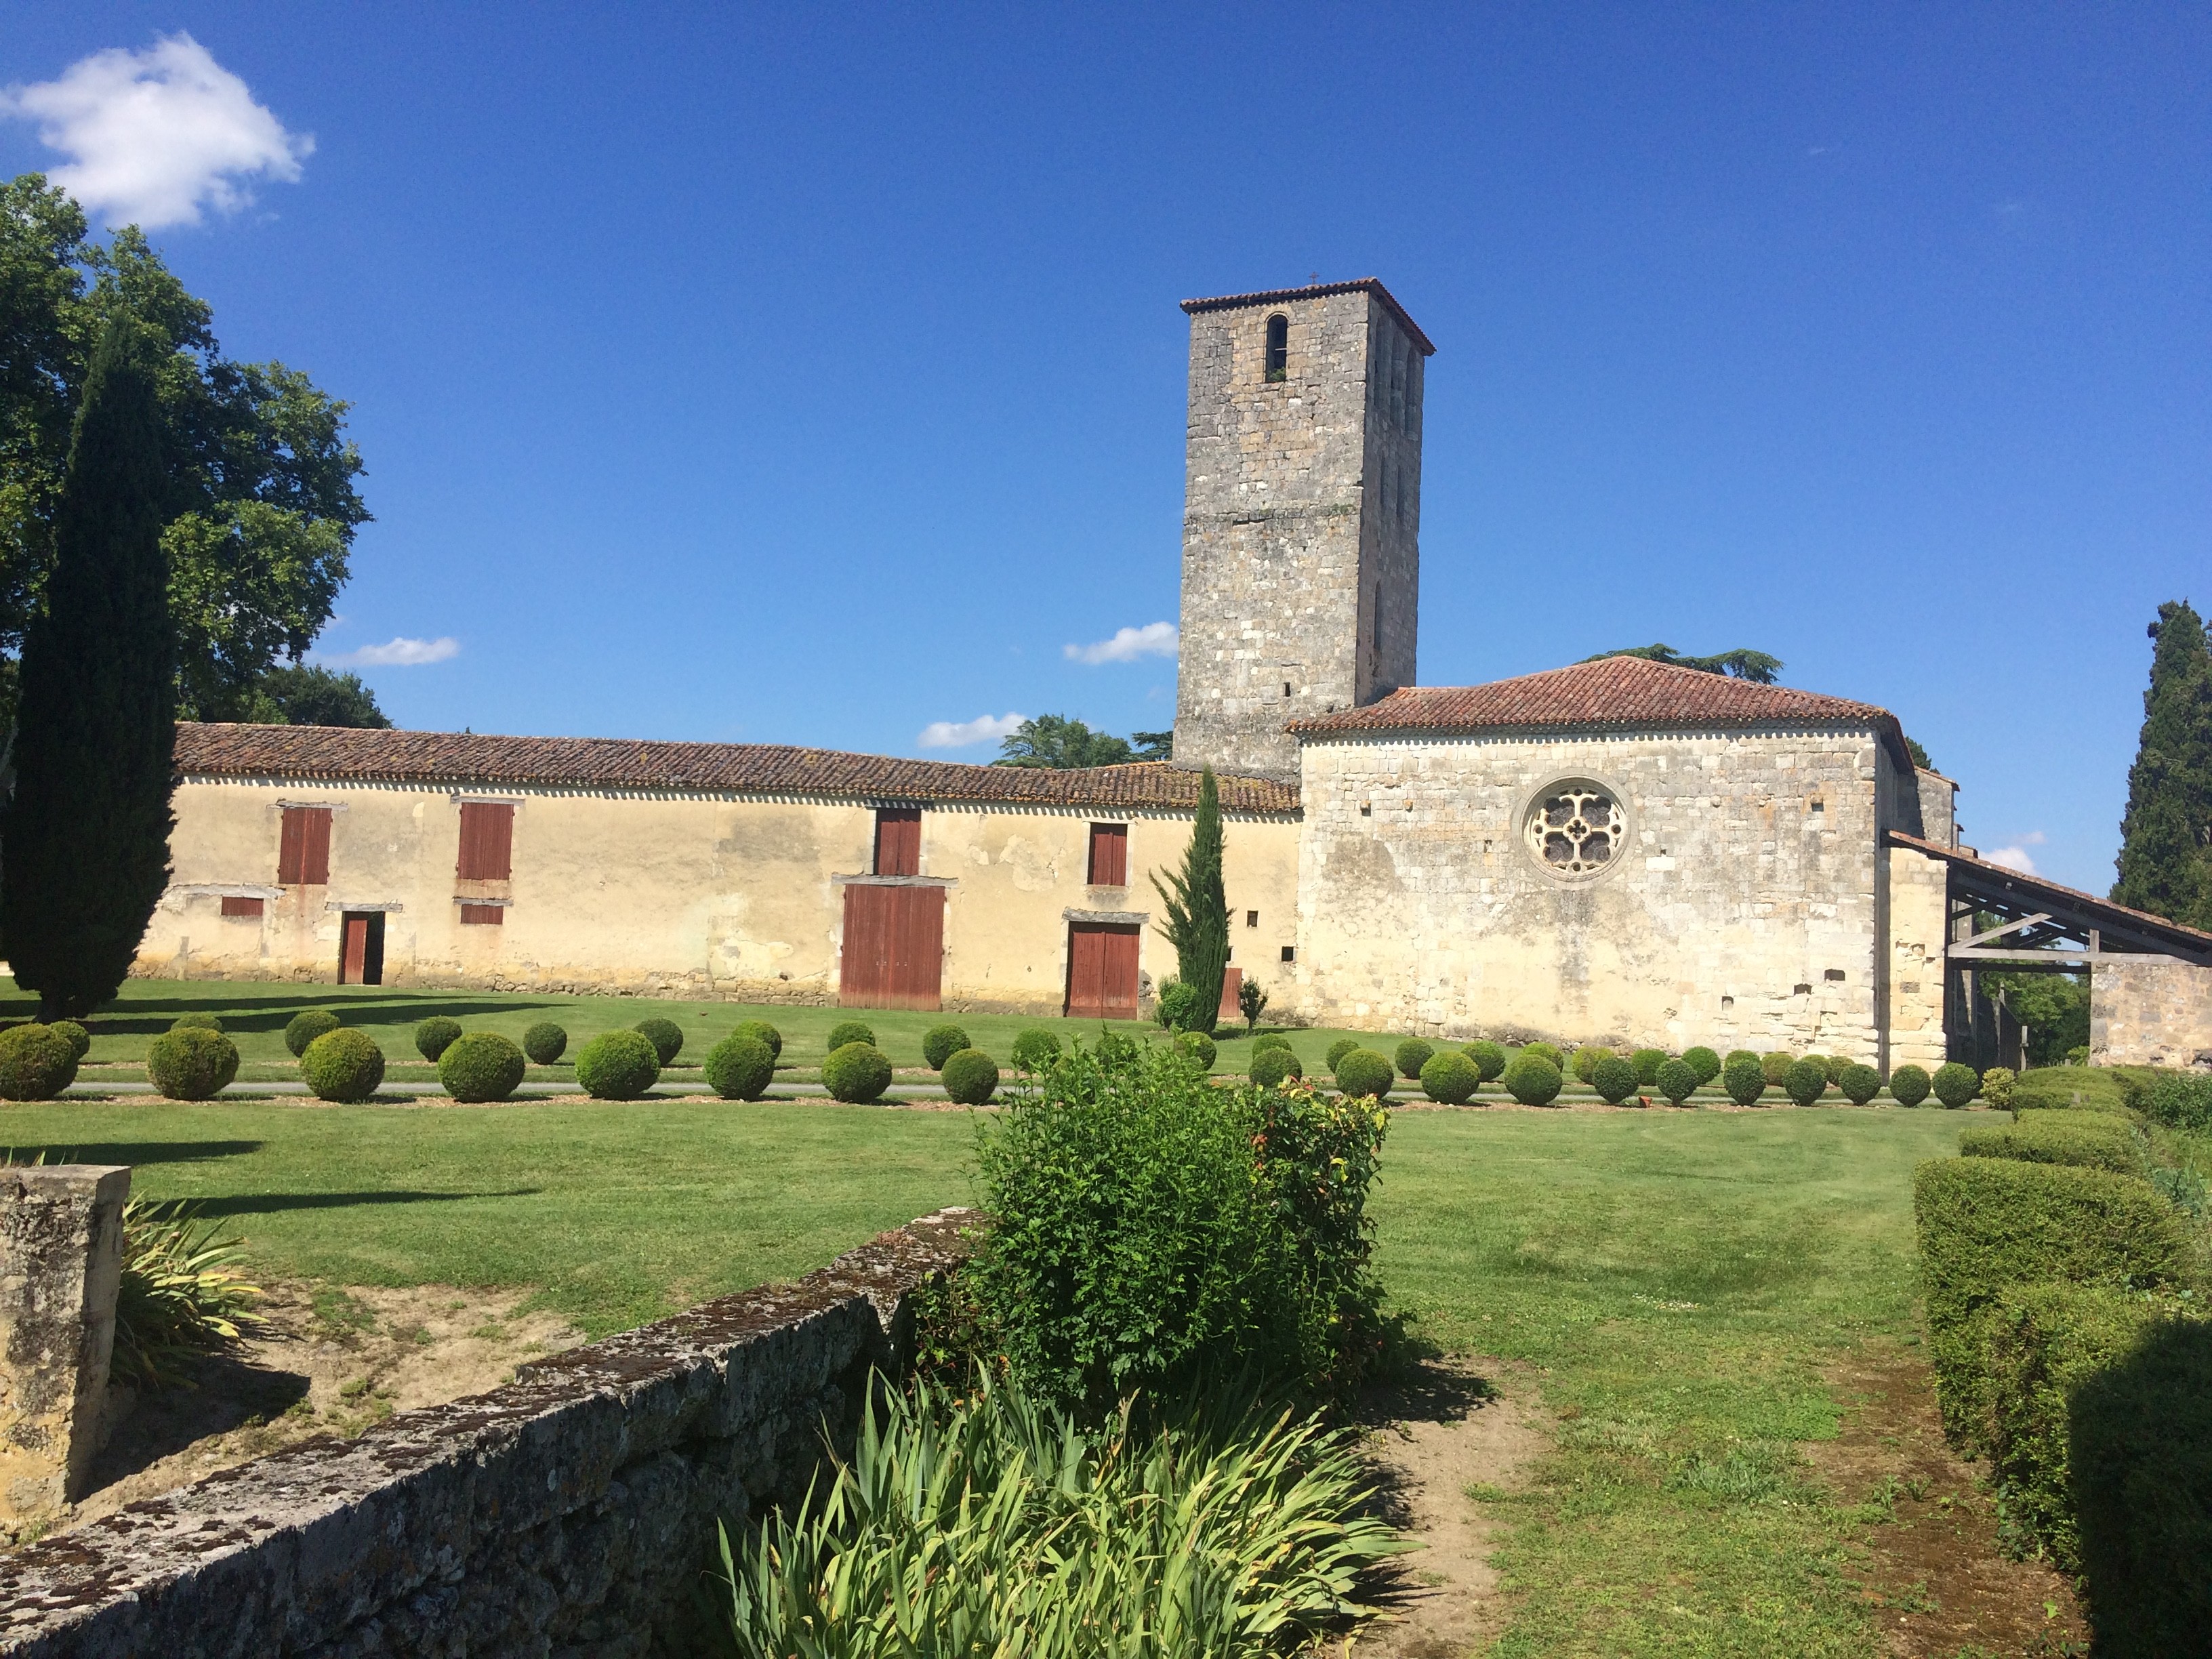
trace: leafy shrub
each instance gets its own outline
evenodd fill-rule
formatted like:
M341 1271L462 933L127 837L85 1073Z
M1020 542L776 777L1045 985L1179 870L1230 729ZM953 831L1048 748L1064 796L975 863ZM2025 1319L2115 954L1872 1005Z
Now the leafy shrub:
M1346 1097L1386 1099L1396 1078L1390 1060L1376 1051L1357 1048L1346 1053L1334 1066L1334 1078L1339 1090Z
M1767 1085L1778 1087L1783 1086L1790 1066L1796 1063L1796 1057L1785 1052L1771 1052L1759 1055L1758 1060Z
M1015 1039L1012 1050L1013 1061L1018 1069L1026 1073L1043 1071L1062 1051L1058 1035L1048 1029L1033 1027L1024 1030Z
M1164 1027L1171 1030L1188 1030L1205 1028L1209 1023L1204 1017L1204 999L1199 988L1178 980L1170 980L1160 988L1156 1009L1156 1018Z
M1179 1032L1173 1040L1172 1047L1197 1064L1201 1070L1210 1071L1218 1055L1218 1048L1211 1036L1201 1030L1187 1030Z
M296 1059L303 1056L307 1047L318 1037L341 1026L342 1021L326 1010L313 1009L301 1012L294 1016L285 1027L284 1040L288 1051Z
M946 1060L953 1054L971 1047L967 1033L958 1026L947 1024L933 1027L925 1034L922 1046L925 1060L930 1069L941 1072Z
M1724 1068L1722 1076L1723 1088L1734 1102L1740 1106L1750 1107L1758 1103L1768 1085L1765 1069L1759 1060L1753 1056L1746 1055L1730 1060Z
M447 1046L438 1062L440 1079L451 1097L459 1103L475 1103L503 1101L510 1097L525 1076L526 1063L522 1049L505 1036L487 1030L466 1034Z
M1431 1100L1448 1104L1462 1104L1477 1092L1482 1079L1474 1062L1463 1053L1447 1050L1431 1054L1421 1069L1418 1079L1425 1092Z
M2120 1078L2109 1069L2063 1066L2030 1070L2015 1079L2012 1102L2014 1110L2045 1109L2094 1112L2128 1116L2133 1109Z
M541 1066L550 1066L557 1062L566 1051L568 1038L564 1028L550 1020L533 1023L524 1033L521 1047L528 1060Z
M738 1032L724 1039L709 1051L703 1066L705 1079L720 1098L755 1101L764 1097L774 1077L775 1058L772 1049L757 1037Z
M1325 1053L1324 1064L1333 1073L1344 1056L1362 1046L1357 1038L1348 1036L1340 1038L1331 1043Z
M1519 1103L1529 1106L1546 1106L1557 1097L1564 1081L1559 1067L1540 1055L1531 1054L1525 1048L1505 1070L1503 1080L1506 1091Z
M266 1323L252 1305L264 1292L241 1280L231 1265L243 1251L242 1238L217 1239L218 1224L199 1224L191 1206L135 1198L127 1200L122 1215L123 1257L117 1293L110 1374L117 1380L149 1391L190 1382L186 1364L198 1354L224 1348L241 1339L245 1328Z
M1397 1073L1408 1079L1418 1082L1427 1062L1436 1051L1432 1045L1419 1038L1408 1038L1398 1044L1392 1057Z
M1302 1065L1294 1052L1286 1047L1273 1047L1256 1050L1249 1061L1249 1079L1255 1085L1272 1088L1287 1079L1303 1079Z
M1292 1046L1287 1036L1279 1032L1269 1032L1257 1036L1253 1040L1251 1052L1255 1054L1263 1049L1270 1048L1278 1048L1289 1050Z
M463 1028L458 1020L447 1017L437 1016L421 1021L414 1030L414 1044L425 1060L437 1064L447 1047L463 1035Z
M1972 1068L1958 1062L1949 1062L1937 1069L1930 1084L1936 1098L1948 1109L1955 1109L1962 1108L1973 1099L1979 1088L1979 1078Z
M68 1039L48 1026L28 1023L0 1031L0 1099L13 1101L44 1100L56 1097L75 1080L78 1065Z
M1551 1043L1539 1041L1525 1043L1519 1051L1520 1056L1540 1059L1556 1070L1564 1072L1565 1061L1560 1050Z
M2144 1150L2129 1121L2112 1115L2039 1109L2023 1112L2010 1124L1972 1127L1961 1133L1960 1148L1963 1156L2014 1158L2022 1161L2097 1168L2140 1177L2147 1173Z
M872 1029L862 1022L848 1020L841 1022L832 1027L827 1037L825 1052L830 1052L855 1042L874 1046L876 1039Z
M2212 1129L2212 1076L2197 1076L2171 1072L2156 1073L2148 1085L2129 1091L2129 1103L2154 1121L2171 1128L2196 1132Z
M997 1090L1000 1075L999 1066L987 1053L970 1047L947 1057L941 1069L941 1082L949 1098L958 1103L978 1106L987 1103Z
M1855 1105L1864 1106L1880 1091L1881 1085L1880 1074L1873 1066L1862 1063L1853 1063L1844 1067L1837 1085L1845 1097Z
M1508 1056L1500 1044L1486 1040L1479 1040L1466 1046L1465 1052L1477 1066L1482 1080L1486 1083L1502 1077L1508 1063Z
M1914 1172L1915 1218L1930 1359L1946 1431L1977 1453L1984 1449L1988 1406L1978 1334L1971 1328L1975 1317L2007 1286L2055 1280L2154 1290L2178 1283L2189 1271L2190 1254L2185 1224L2148 1182L2096 1170L1978 1157L1923 1161Z
M2011 1069L2002 1066L1992 1066L1981 1074L1979 1087L1982 1097L1990 1108L2001 1110L2012 1109L2016 1075Z
M301 1058L302 1074L313 1093L322 1100L337 1103L356 1103L370 1099L383 1080L386 1061L380 1048L364 1031L342 1026L312 1041Z
M1608 1052L1594 1067L1590 1083L1598 1094L1611 1104L1618 1105L1637 1093L1639 1082L1633 1062Z
M1663 1050L1648 1048L1634 1051L1631 1058L1638 1085L1644 1087L1656 1086L1659 1067L1670 1057Z
M1911 1108L1917 1106L1928 1097L1931 1082L1929 1073L1917 1065L1908 1064L1892 1070L1889 1086L1891 1094L1901 1106Z
M146 1062L149 1078L160 1095L171 1099L195 1101L212 1099L235 1078L240 1058L235 1044L222 1033L202 1027L186 1027L163 1033L149 1044Z
M1613 1050L1594 1045L1585 1045L1576 1049L1571 1058L1568 1069L1577 1079L1585 1085L1593 1085L1596 1067L1603 1060L1613 1057Z
M70 1045L72 1061L81 1063L88 1054L91 1042L90 1033L83 1025L74 1020L62 1019L51 1022L46 1028L61 1037Z
M1795 1061L1784 1074L1783 1085L1785 1094L1800 1107L1810 1107L1822 1098L1830 1085L1825 1066L1811 1056Z
M2069 1403L2071 1474L2090 1621L2097 1652L2127 1659L2202 1652L2205 1632L2212 1629L2212 1512L2204 1496L2212 1490L2212 1327L2195 1319L2163 1321L2151 1327L2120 1363L2083 1378Z
M1688 1102L1700 1085L1701 1079L1686 1057L1679 1059L1669 1059L1659 1067L1655 1084L1660 1092L1673 1104L1679 1107Z
M1252 1656L1316 1645L1352 1618L1360 1580L1399 1545L1366 1505L1367 1474L1349 1439L1310 1419L1220 1410L1154 1428L1071 1421L983 1370L971 1389L870 1390L854 1455L789 1513L776 1512L744 1544L721 1533L728 1627L738 1659L925 1650L1060 1659L1169 1652ZM958 1632L956 1642L823 1644L821 1634L877 1629L896 1607L899 1634Z
M1034 1393L1103 1413L1133 1389L1167 1393L1243 1369L1338 1395L1355 1389L1379 1344L1378 1294L1366 1270L1372 1231L1364 1211L1388 1116L1376 1103L1320 1097L1304 1086L1265 1090L1217 1088L1172 1054L1108 1036L1089 1052L1078 1046L995 1119L979 1122L978 1162L992 1226L970 1264L981 1320L1015 1376Z
M1723 1073L1726 1066L1734 1064L1740 1060L1747 1060L1755 1064L1760 1064L1760 1056L1753 1051L1743 1049L1730 1050L1723 1059Z
M892 1081L892 1068L888 1059L871 1043L855 1041L834 1048L823 1063L823 1079L825 1088L834 1099L848 1103L865 1103L879 1098Z
M658 1080L660 1068L657 1048L645 1035L634 1030L607 1031L588 1041L578 1053L574 1068L578 1085L592 1099L629 1102L645 1097Z
M783 1042L781 1031L769 1022L756 1019L741 1022L734 1028L732 1035L751 1038L763 1043L769 1048L773 1058L780 1060Z
M659 1066L664 1066L672 1063L682 1049L685 1040L682 1028L675 1022L662 1017L648 1017L636 1024L632 1029L647 1040L653 1048Z
M220 1032L224 1029L221 1018L212 1013L194 1012L180 1015L173 1020L170 1030L200 1029Z
M1700 1086L1711 1082L1720 1076L1723 1066L1722 1057L1710 1047L1696 1046L1685 1051L1680 1058L1692 1070Z
M1832 1054L1821 1057L1831 1085L1839 1086L1843 1073L1853 1063L1842 1056Z

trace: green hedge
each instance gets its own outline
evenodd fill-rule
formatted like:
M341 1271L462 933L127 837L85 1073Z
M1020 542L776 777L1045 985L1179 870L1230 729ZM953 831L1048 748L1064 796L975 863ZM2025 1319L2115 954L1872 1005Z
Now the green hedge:
M1420 1085L1431 1100L1451 1105L1463 1104L1477 1092L1481 1081L1480 1071L1474 1060L1462 1052L1447 1050L1431 1055L1418 1074Z
M1766 1083L1772 1086L1779 1087L1783 1085L1790 1067L1796 1062L1796 1057L1786 1052L1770 1052L1759 1056L1758 1060Z
M1248 1075L1252 1084L1262 1087L1273 1087L1288 1079L1303 1078L1302 1063L1287 1046L1257 1048L1249 1061Z
M1853 1063L1844 1066L1837 1080L1838 1087L1854 1105L1864 1106L1880 1092L1881 1083L1880 1073L1875 1067L1863 1063Z
M508 1100L524 1079L527 1063L523 1051L507 1037L491 1031L466 1033L447 1046L438 1062L440 1079L452 1099L470 1104Z
M775 1054L763 1040L741 1031L726 1037L708 1052L703 1067L706 1081L724 1099L757 1100L764 1097L774 1077Z
M2066 1066L2035 1069L2020 1075L2013 1087L2014 1109L2069 1109L2125 1115L2130 1109L2121 1079L2109 1069Z
M343 1023L337 1016L325 1010L306 1010L294 1016L285 1028L284 1042L289 1051L295 1059L303 1056L307 1047L318 1037L339 1027Z
M1338 1090L1347 1097L1371 1097L1386 1100L1396 1077L1389 1060L1376 1051L1356 1048L1346 1053L1332 1068Z
M1750 1107L1758 1103L1769 1085L1763 1064L1757 1056L1746 1054L1731 1059L1723 1069L1722 1079L1726 1093L1740 1106Z
M835 1100L849 1103L866 1103L879 1098L893 1079L890 1061L871 1043L856 1041L836 1047L825 1059L823 1068L823 1086Z
M1925 1161L1915 1172L1914 1208L1930 1357L1946 1431L1970 1449L1981 1450L1986 1442L1988 1399L1974 1320L2008 1286L2054 1280L2111 1284L2142 1291L2181 1284L2191 1270L2190 1242L2172 1207L2147 1182L2103 1170L1980 1157Z
M947 1060L955 1054L970 1048L972 1045L965 1030L955 1024L946 1024L932 1028L924 1035L922 1046L925 1060L930 1069L941 1073Z
M1637 1092L1639 1084L1637 1070L1632 1062L1609 1052L1597 1063L1589 1081L1598 1094L1609 1103L1618 1105Z
M189 1012L178 1016L172 1023L170 1030L201 1029L221 1033L224 1029L221 1017L210 1012Z
M413 1040L418 1053L434 1066L440 1060L446 1048L462 1036L464 1029L457 1019L443 1016L434 1016L419 1023L415 1029Z
M532 1024L525 1031L521 1046L528 1060L542 1066L550 1066L558 1061L566 1050L568 1039L564 1028L554 1022L542 1021Z
M1552 1043L1539 1041L1528 1042L1519 1051L1519 1056L1539 1059L1548 1064L1555 1070L1564 1072L1565 1063L1560 1049Z
M656 1047L647 1036L635 1030L607 1031L586 1042L580 1051L574 1066L578 1085L590 1097L601 1100L629 1101L645 1097L658 1080L660 1065Z
M1664 1050L1647 1048L1635 1050L1631 1056L1631 1063L1635 1069L1638 1087L1656 1087L1659 1068L1669 1057Z
M313 1092L319 1098L332 1103L356 1103L370 1099L383 1080L386 1060L379 1046L364 1031L342 1027L327 1032L310 1043L301 1058L301 1071Z
M780 1060L783 1042L780 1030L763 1019L741 1022L733 1030L732 1036L748 1037L763 1043L769 1049L773 1058Z
M1798 1106L1809 1109L1822 1098L1830 1085L1826 1066L1821 1059L1809 1056L1793 1062L1784 1075L1782 1085L1785 1094Z
M1963 1156L2010 1158L2022 1161L2105 1169L2117 1173L2141 1176L2147 1174L2146 1149L2128 1121L2109 1115L2039 1109L2022 1112L2013 1123L1970 1127L1960 1133L1960 1150Z
M2172 1073L2157 1073L2145 1087L2139 1085L2130 1091L2132 1103L2154 1121L2169 1127L2196 1132L2212 1129L2212 1077Z
M1436 1051L1434 1046L1419 1038L1407 1038L1396 1046L1392 1056L1396 1073L1408 1080L1418 1082L1422 1076L1423 1069Z
M88 1054L91 1042L90 1033L83 1025L75 1020L61 1019L49 1023L47 1029L62 1037L70 1047L72 1060L81 1063Z
M948 1056L940 1069L942 1084L949 1098L958 1103L978 1106L987 1103L996 1091L1000 1077L1000 1068L990 1054L969 1047Z
M30 1023L0 1031L0 1099L13 1101L44 1100L57 1097L75 1079L78 1066L69 1039L45 1025ZM173 1032L155 1042L165 1042L177 1034ZM235 1068L235 1049L232 1049L234 1072Z
M1596 1068L1604 1060L1616 1057L1611 1049L1594 1045L1586 1045L1575 1050L1571 1058L1570 1068L1573 1076L1584 1085L1594 1085Z
M1723 1063L1721 1056L1710 1047L1697 1046L1686 1050L1680 1058L1693 1072L1700 1086L1711 1082L1720 1076Z

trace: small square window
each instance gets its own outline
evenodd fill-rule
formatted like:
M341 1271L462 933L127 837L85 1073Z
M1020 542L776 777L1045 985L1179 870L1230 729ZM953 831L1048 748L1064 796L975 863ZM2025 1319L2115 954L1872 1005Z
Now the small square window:
M1363 802L1360 808L1361 817L1372 817L1372 802Z
M1801 995L1809 994L1813 988L1809 982L1799 982L1794 986L1793 994Z
M221 900L221 915L227 917L260 918L264 915L264 900L258 896L225 896Z
M1287 945L1281 947L1279 959L1284 963L1291 963L1295 962L1295 946Z
M1832 982L1842 982L1846 979L1845 970L1831 969L1824 971L1824 980Z
M1259 924L1259 912L1255 909L1246 911L1246 926L1249 928L1256 928Z
M460 907L459 921L465 925L503 926L505 907L499 905L472 903L462 903Z

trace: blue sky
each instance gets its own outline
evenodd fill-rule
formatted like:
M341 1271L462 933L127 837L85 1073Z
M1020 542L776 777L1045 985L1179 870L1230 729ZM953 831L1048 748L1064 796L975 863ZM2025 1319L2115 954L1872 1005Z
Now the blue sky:
M1885 703L1960 781L1969 838L2098 891L2108 884L2157 603L2212 596L2212 14L2196 7L1875 6L1012 9L120 5L18 6L0 43L0 167L83 166L102 190L181 218L153 234L240 357L284 359L352 403L372 511L325 653L451 640L443 659L365 669L394 719L416 726L799 742L915 754L930 723L1058 711L1121 732L1170 723L1171 659L1073 660L1066 651L1176 616L1187 296L1379 275L1440 347L1427 376L1420 680L1457 684L1536 670L1629 642L1772 651L1791 684ZM164 60L104 60L108 82L179 76L181 33L226 77L177 92L180 137L160 106L101 105L96 52L173 45Z

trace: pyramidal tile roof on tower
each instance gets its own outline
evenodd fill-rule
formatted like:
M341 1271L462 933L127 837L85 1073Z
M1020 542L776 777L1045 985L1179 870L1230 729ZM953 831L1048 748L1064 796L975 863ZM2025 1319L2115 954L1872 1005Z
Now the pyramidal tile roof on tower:
M1078 769L1025 769L883 757L781 745L570 738L537 738L356 728L180 722L177 727L176 766L184 775L276 777L352 781L530 786L816 796L873 801L956 801L1187 810L1195 807L1200 775L1158 762ZM1296 784L1227 775L1218 777L1222 806L1231 812L1291 813L1298 810Z
M1304 287L1188 300L1179 302L1188 314L1327 297L1364 290L1382 302L1425 356L1435 356L1436 347L1378 278L1369 277L1336 283L1317 283Z
M1565 729L1632 730L1857 726L1876 731L1901 766L1911 767L1901 727L1892 713L1875 705L1631 657L1615 656L1470 687L1404 687L1370 704L1291 723L1287 729L1302 737L1320 738L1401 730L1446 733L1496 730L1540 732Z

